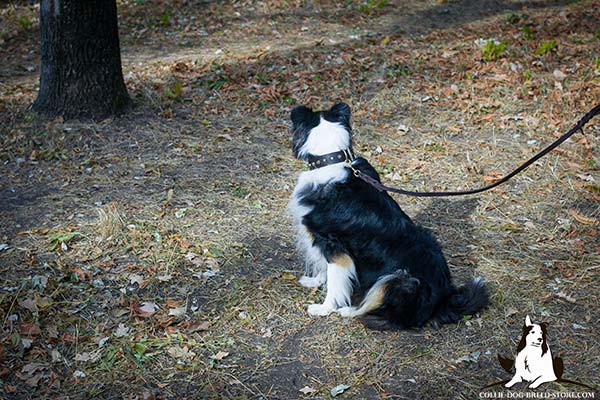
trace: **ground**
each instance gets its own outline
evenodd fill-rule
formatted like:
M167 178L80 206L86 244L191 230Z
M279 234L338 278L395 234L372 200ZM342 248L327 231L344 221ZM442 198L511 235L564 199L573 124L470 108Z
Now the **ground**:
M352 105L356 149L374 164L386 183L414 190L465 189L492 182L566 131L600 100L600 10L594 1L279 1L189 1L125 0L118 3L124 75L134 105L125 115L102 121L46 121L27 110L36 95L39 75L38 4L22 1L0 3L0 319L0 397L8 399L48 398L91 399L260 399L331 398L330 390L341 384L349 386L338 398L477 399L483 386L512 377L498 364L497 355L514 356L525 314L547 324L552 351L565 359L565 378L600 386L599 282L600 118L593 119L585 130L501 188L478 196L433 200L394 196L404 210L440 238L457 285L474 276L484 276L492 294L489 308L454 325L397 332L372 332L356 321L335 316L311 318L305 305L322 300L324 292L301 287L297 282L303 271L285 208L299 172L307 168L290 154L289 110L298 103L324 108L341 99ZM549 383L536 391L582 391L574 385ZM511 391L527 390L522 383Z

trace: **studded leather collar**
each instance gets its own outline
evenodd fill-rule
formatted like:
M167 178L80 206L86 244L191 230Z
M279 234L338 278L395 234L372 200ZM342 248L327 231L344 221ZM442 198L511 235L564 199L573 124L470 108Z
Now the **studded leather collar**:
M339 163L346 162L350 162L354 161L355 157L353 153L352 149L345 149L339 151L322 155L309 155L307 159L308 165L311 170Z

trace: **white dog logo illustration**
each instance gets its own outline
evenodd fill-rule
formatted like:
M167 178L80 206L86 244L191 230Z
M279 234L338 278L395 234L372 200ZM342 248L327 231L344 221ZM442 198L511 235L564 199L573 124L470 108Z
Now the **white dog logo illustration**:
M509 388L518 383L524 381L531 382L528 388L537 388L543 383L556 381L562 376L563 368L563 363L561 358L557 357L553 359L547 338L546 323L536 324L532 323L528 314L525 319L525 324L522 337L517 349L518 354L514 362L516 372L513 377L505 386ZM508 364L513 360L503 359L499 356L502 366L511 368Z
M533 324L528 314L525 319L522 336L517 348L517 355L515 360L505 358L498 354L498 359L502 367L505 371L511 373L514 366L515 372L512 378L489 384L484 389L499 385L503 385L508 388L512 387L516 384L523 381L530 382L529 388L533 389L538 388L541 384L549 382L555 382L573 384L593 390L597 390L592 387L577 381L562 378L564 369L563 359L559 357L553 357L548 343L547 334L547 326L545 323Z

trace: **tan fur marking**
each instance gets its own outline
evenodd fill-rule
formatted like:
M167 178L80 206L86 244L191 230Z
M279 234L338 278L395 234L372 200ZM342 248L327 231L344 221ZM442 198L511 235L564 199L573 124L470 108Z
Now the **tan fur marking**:
M369 292L362 302L359 309L356 311L360 314L364 314L377 308L381 306L383 302L384 296L386 289L387 284L381 284L373 291L369 291Z
M312 241L314 241L314 236L312 232L306 228L306 234L308 238Z
M332 257L333 264L334 263L342 267L347 268L351 267L354 264L352 258L346 254L342 254L344 253Z

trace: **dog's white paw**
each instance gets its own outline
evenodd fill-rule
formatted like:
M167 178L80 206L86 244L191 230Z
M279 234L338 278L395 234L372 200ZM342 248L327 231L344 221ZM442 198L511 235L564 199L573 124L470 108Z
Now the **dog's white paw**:
M532 389L536 389L537 388L542 384L547 382L547 380L543 380L539 379L531 383L528 387ZM548 381L550 381L549 379Z
M345 317L353 317L356 310L356 308L354 307L343 307L336 310L336 311L340 316Z
M319 276L313 277L306 276L302 276L299 280L299 282L302 286L311 288L320 286L324 283L320 277Z
M324 304L310 304L307 308L308 313L313 316L324 316L328 315L335 310L331 306Z

